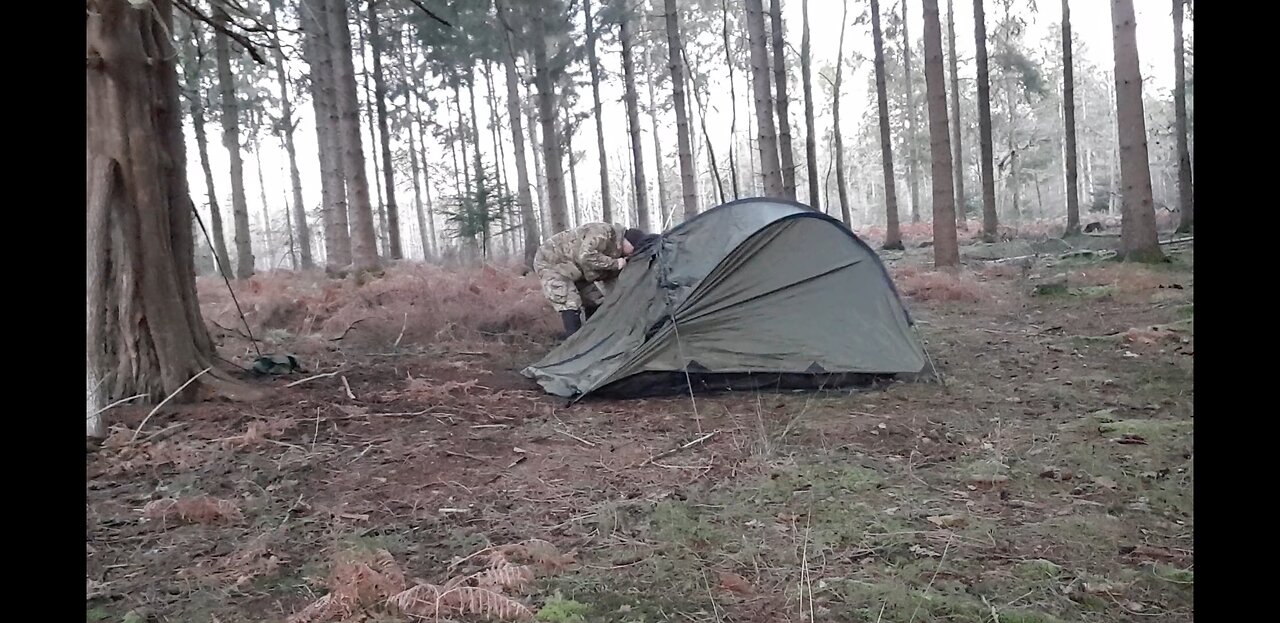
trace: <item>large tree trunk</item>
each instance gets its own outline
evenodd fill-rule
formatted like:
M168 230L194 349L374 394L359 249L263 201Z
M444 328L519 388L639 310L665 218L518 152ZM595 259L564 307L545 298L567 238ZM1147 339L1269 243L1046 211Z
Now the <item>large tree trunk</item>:
M958 64L953 6L953 0L947 0L947 16L950 80L951 84L950 97L952 119L950 123L953 154L953 175L954 179L956 224L959 229L967 230L966 213L967 200L964 189L964 151L962 145L961 127L962 123L959 90Z
M370 0L368 4L369 39L372 56L374 87L374 94L381 147L385 192L386 231L389 244L389 254L392 259L403 259L403 253L399 222L398 208L395 195L394 168L392 164L386 105L386 84L382 69L382 52L383 44L376 12L376 0Z
M507 99L507 108L515 157L517 176L517 193L524 236L523 258L526 267L532 268L534 256L540 243L539 232L531 196L526 161L518 85L519 82L515 65L515 51L510 32L504 29L508 54L504 58ZM508 23L506 3L502 0L495 2L503 23Z
M920 217L917 167L919 158L918 153L917 127L918 121L914 104L914 84L912 78L911 53L911 40L909 36L908 22L907 1L903 0L902 5L902 22L903 52L906 106L906 130L908 179L911 207L911 223L919 223Z
M737 135L736 131L737 113L736 81L734 74L735 63L733 58L728 17L728 5L727 0L722 0L722 17L723 27L722 31L730 91L731 116L729 150L728 154L734 200L740 199L738 166L736 156ZM806 99L812 93L806 85ZM807 81L808 67L806 63L805 69ZM812 185L813 173L811 169L810 176ZM812 133L812 123L808 129ZM814 163L810 162L810 167Z
M584 0L583 5L587 43L587 50L593 98L593 108L596 125L601 187L602 217L604 222L613 222L613 217L603 125L602 107L599 89L600 80L596 50L596 31L591 12L591 0Z
M295 124L291 99L289 93L289 83L278 31L273 36L274 46L272 51L274 63L282 96L282 112L281 129L288 160L293 203L292 212L296 233L290 232L301 261L301 267L306 270L314 269L314 260L312 254L310 230L306 220L306 212L301 190L300 172L297 165L294 135ZM270 0L270 10L267 14L267 25L272 28L276 28L280 0Z
M141 8L123 0L88 0L86 24L86 166L86 300L86 435L100 438L107 434L101 411L107 404L140 395L150 400L192 401L210 390L231 398L254 398L260 396L216 368L216 354L199 309L195 285L192 216L194 208L189 195L174 50L171 41L173 10L169 0L154 0Z
M780 169L777 138L773 116L773 102L770 84L769 66L762 0L746 0L746 7L756 120L759 133L758 144L765 195L771 197L780 197L784 195L784 185Z
M335 47L336 83L341 121L344 172L348 181L348 191L353 269L357 275L382 272L377 251L377 242L365 165L359 116L359 106L346 4L344 0L330 0L329 20L331 40Z
M333 47L328 37L328 0L304 0L307 4L306 10L301 12L304 31L304 53L307 57L311 72L311 86L321 178L321 192L324 220L325 264L328 275L338 274L351 264L351 242L349 232L345 177L341 155L342 149L334 72Z
M645 178L638 105L632 49L632 35L630 25L631 13L624 7L618 7L620 38L623 70L624 74L624 100L627 112L632 158L632 169L635 209L639 228L646 232L653 232L647 195L647 184Z
M234 225L234 238L237 254L235 275L237 279L246 279L254 275L254 258L251 245L251 236L243 178L243 159L239 136L239 109L231 66L229 37L219 30L215 35L215 44L221 101L221 122L223 130L223 144L229 155ZM215 20L225 26L230 17L219 7L215 7Z
M687 221L698 213L697 195L692 159L689 123L684 89L683 64L680 59L681 44L680 40L678 7L675 0L665 0L665 18L668 54L668 64L672 86L673 101L677 120L677 136L683 198L684 217Z
M189 100L189 109L196 139L199 157L206 187L212 232L213 248L217 261L219 272L229 279L233 273L226 244L222 218L218 205L212 171L208 155L208 143L199 77L203 67L203 51L197 23L193 18L191 22L190 36L185 38L184 63L184 74Z
M836 170L838 197L841 208L842 219L847 226L852 227L852 216L848 198L844 162L844 152L842 134L840 123L840 98L842 85L843 49L848 0L842 0L842 17L833 90L833 101L832 105L833 119L833 125L832 129L836 164Z
M1188 141L1188 131L1186 99L1183 24L1184 4L1187 0L1173 0L1175 80L1174 94L1175 106L1175 126L1178 161L1178 184L1180 219L1177 231L1181 233L1189 233L1193 231L1193 184L1191 159Z
M1069 0L1062 0L1063 94L1065 141L1065 185L1067 209L1067 234L1079 233L1080 227L1079 210L1078 171L1074 95L1074 88L1070 13Z
M786 198L794 199L796 195L795 169L791 128L788 109L789 104L785 58L784 28L781 16L781 8L782 0L771 0L770 6L773 64L773 68L776 90L776 108L778 120L778 138L780 149L780 164L783 182L783 193Z
M551 231L560 232L568 229L568 209L565 193L562 163L561 142L556 125L557 96L548 57L545 7L538 6L533 19L535 36L533 50L536 88L538 93L537 101L542 134L543 158L547 176L548 207Z
M994 175L988 58L983 0L974 0L975 39L977 67L977 89L978 93L982 196L983 202L983 239L988 242L994 242L998 227L998 218L996 208Z
M874 65L876 81L881 150L884 181L886 212L886 231L883 249L903 250L900 228L894 174L890 124L889 119L882 32L880 24L879 0L871 0L871 12L874 52Z
M959 258L955 213L952 155L950 146L946 87L938 0L923 0L923 24L926 89L932 166L931 172L934 249L934 264L936 268L959 266Z
M801 49L801 58L802 80L805 102L806 146L806 157L809 199L812 208L821 209L819 202L819 187L817 175L817 162L813 95L811 71L810 29L809 22L809 0L802 0L802 11L803 29ZM843 12L847 15L847 1ZM736 174L735 176L735 198L736 196ZM842 31L845 25L842 21Z
M1154 210L1146 131L1142 97L1142 81L1136 37L1136 24L1132 0L1112 0L1111 6L1115 71L1117 126L1122 192L1122 219L1119 255L1127 260L1146 262L1164 261L1164 256L1160 248Z

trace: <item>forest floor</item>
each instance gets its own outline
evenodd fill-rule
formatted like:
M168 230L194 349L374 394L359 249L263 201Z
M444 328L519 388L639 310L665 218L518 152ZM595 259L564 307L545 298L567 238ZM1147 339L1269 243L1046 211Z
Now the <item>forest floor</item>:
M365 621L405 621L385 600L419 581L442 585L502 556L468 556L494 546L514 563L525 554L537 565L505 568L512 577L473 576L443 604L485 606L553 622L783 621L1004 622L1193 620L1193 251L1190 244L1168 245L1171 263L1151 267L1049 253L1027 261L993 262L1033 243L964 246L967 268L957 275L929 271L930 248L884 255L946 383L900 382L871 393L776 393L623 401L588 400L567 408L517 372L551 347L555 328L532 279L505 268L456 269L404 264L364 287L283 273L257 277L236 292L265 351L297 353L307 371L253 381L273 389L270 398L253 404L208 403L162 409L130 441L149 409L125 406L110 412L114 435L87 457L87 621L219 622L304 620L313 614ZM224 357L246 363L254 356L220 280L201 278L202 305Z

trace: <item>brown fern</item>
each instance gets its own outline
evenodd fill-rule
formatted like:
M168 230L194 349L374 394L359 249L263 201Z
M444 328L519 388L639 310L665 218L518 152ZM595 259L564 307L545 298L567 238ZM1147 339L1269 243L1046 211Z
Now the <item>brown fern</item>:
M533 611L522 603L488 588L463 586L449 590L441 594L438 600L442 610L465 614L474 614L488 617L502 621L532 621L534 617Z
M532 565L515 565L508 563L501 566L491 568L473 575L476 586L488 588L521 590L534 581L536 570Z
M337 617L342 609L335 601L331 593L320 598L301 611L289 617L286 623L315 623L328 620Z

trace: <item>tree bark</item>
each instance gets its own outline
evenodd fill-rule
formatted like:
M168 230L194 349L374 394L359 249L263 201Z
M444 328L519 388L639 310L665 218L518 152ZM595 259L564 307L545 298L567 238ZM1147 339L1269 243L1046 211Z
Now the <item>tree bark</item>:
M1175 104L1175 125L1178 161L1178 184L1180 219L1177 229L1178 233L1192 233L1194 224L1193 213L1194 202L1192 166L1188 140L1189 136L1186 99L1183 24L1184 4L1186 0L1173 0L1175 80L1174 96Z
M281 130L289 164L289 171L293 203L292 210L295 233L291 233L301 261L301 267L306 271L315 267L312 253L310 229L306 219L306 212L302 197L300 175L298 167L293 133L296 125L289 93L289 82L278 31L272 36L275 45L272 51L274 63L282 96L282 111ZM280 0L270 0L270 9L267 15L267 26L276 28Z
M591 0L584 0L583 5L587 43L587 50L593 98L593 108L595 119L601 186L602 218L604 222L613 222L613 217L603 125L602 105L599 90L600 79L596 49L596 31L591 11Z
M959 91L958 64L953 5L953 0L947 0L947 18L950 79L951 83L950 98L952 119L950 123L953 153L953 171L955 195L954 202L957 227L967 231L966 213L967 199L964 189L964 154L961 129L962 122Z
M1119 256L1129 261L1152 262L1165 260L1160 248L1155 218L1142 94L1142 81L1136 37L1136 23L1132 0L1112 0L1113 45L1115 68L1116 113L1122 194L1122 218Z
M344 0L330 0L329 20L331 41L334 43L337 97L341 120L344 173L347 177L353 269L358 276L366 273L381 274L381 264L377 252L377 242L363 152L358 99L346 5Z
M1013 96L1014 86L1012 78L1006 74L1005 81L1005 91L1008 122L1006 135L1009 163L1009 173L1006 179L1010 195L1010 213L1016 225L1021 219L1020 194L1019 148L1016 142L1016 104Z
M705 109L695 84L689 89L693 94L693 102L696 106L697 114L709 161L709 170L715 181L714 191L708 199L708 203L725 203L725 194L721 175L710 136L707 130ZM683 41L680 41L680 53L683 66L691 76L695 73L690 63Z
M273 256L274 249L272 231L264 178L261 161L261 146L259 140L261 125L257 123L251 123L252 148L259 185L261 210L262 214L264 249L267 265L267 270L272 270L276 267ZM251 116L256 118L257 114Z
M908 22L907 1L903 0L902 7L903 58L904 62L906 109L906 129L908 181L911 205L911 223L920 223L920 215L917 168L919 157L918 152L917 127L918 123L914 101L914 84L912 78L911 55L911 40L909 36Z
M420 101L422 97L421 76L417 70L415 52L415 62L408 75L411 82L413 114L418 123L422 140L422 155L420 159L415 154L414 159L419 159L422 172L422 186L423 206L425 210L426 230L421 229L423 218L419 218L420 236L425 237L423 244L424 259L428 259L437 255L439 251L435 227L435 217L430 194L431 189L429 161L426 151L426 124L420 109Z
M805 102L806 146L806 157L809 199L812 208L821 209L819 201L819 185L817 175L817 161L811 66L810 31L809 20L809 0L802 0L802 9L803 29L801 49L801 58L802 80ZM735 199L736 197L736 172L735 174ZM847 0L844 12L847 16ZM844 26L842 21L842 31Z
M530 148L533 155L536 176L535 182L539 203L538 216L540 220L541 233L544 238L548 238L555 233L551 228L551 222L549 216L549 202L547 196L546 174L543 159L544 152L538 134L538 120L531 104L525 111L528 123L528 129Z
M678 153L681 173L681 183L683 198L684 218L688 220L697 214L698 210L696 186L694 180L689 123L680 51L682 47L680 40L678 7L675 0L665 0L665 19L668 55L668 61L677 126Z
M923 13L924 57L932 167L931 171L934 250L934 268L959 266L959 259L955 212L955 196L953 182L953 166L949 135L946 86L938 0L923 0Z
M879 0L871 0L871 12L874 52L874 62L876 82L881 150L886 210L886 233L883 248L890 250L900 250L904 249L901 237L894 174L890 124L889 119L882 32L880 23Z
M368 4L369 39L372 56L374 87L374 94L381 148L386 201L385 206L387 236L389 244L389 254L392 259L403 259L403 253L399 222L399 216L395 193L394 168L391 163L390 134L388 128L386 101L386 83L382 68L382 53L383 43L376 8L377 0L370 0Z
M414 128L415 123L419 118L416 108L417 92L411 82L410 63L406 61L405 45L398 45L396 57L400 69L402 84L406 88L404 109L405 129L407 135L416 222L418 226L420 243L424 261L431 257L431 242L428 236L428 230L422 202L422 167L418 157ZM416 55L413 64L416 71Z
M254 275L254 259L251 243L251 236L243 176L243 157L239 137L239 108L231 66L229 37L219 30L215 34L215 43L221 100L221 122L223 130L223 144L229 155L234 225L234 240L237 251L235 275L237 279L246 279ZM220 7L215 7L215 20L224 26L230 19Z
M627 113L631 148L635 209L639 228L646 232L653 232L648 201L642 150L641 134L632 48L632 35L630 25L631 17L626 7L618 6L619 30L624 78L624 100Z
M334 72L333 47L328 38L328 0L305 0L309 5L309 10L302 11L302 21L305 33L304 48L311 71L311 88L318 144L323 212L326 272L331 275L338 274L351 264L351 243L349 231L345 178L341 154L342 149Z
M568 229L568 208L565 193L560 137L558 136L556 124L557 97L548 55L545 7L539 5L532 20L535 34L533 49L536 88L538 93L537 99L542 135L543 157L547 178L548 207L551 231L560 232Z
M197 22L193 19L190 24L191 32L185 43L184 73L189 100L189 109L196 139L199 157L206 187L213 240L213 248L217 261L219 272L229 279L232 275L232 269L226 244L222 217L218 205L212 171L208 155L208 144L199 75L203 68L203 50L201 46L201 38L197 29Z
M500 118L498 110L498 102L494 88L492 62L487 59L483 67L483 71L486 82L487 97L490 119L490 132L494 150L495 168L495 183L505 194L509 193L510 182L506 164L506 154L502 148L499 136ZM507 205L503 212L502 237L507 253L514 255L516 251L514 226L515 220L511 206Z
M570 192L572 211L572 222L568 224L570 228L583 224L583 217L579 200L579 193L576 174L576 165L577 159L572 140L577 128L571 118L571 113L567 105L567 100L562 99L562 109L564 116L564 128L563 133L567 155L570 183Z
M756 121L759 134L758 144L765 195L771 197L782 197L784 193L784 185L780 168L777 137L773 116L773 102L770 85L769 64L765 31L762 0L746 0L746 6Z
M736 81L734 73L735 64L732 54L732 48L729 35L728 6L727 0L721 1L723 27L722 31L731 100L731 116L729 150L728 156L731 174L731 180L734 200L740 199L739 185L739 174L736 153L737 135L736 131L737 113ZM808 80L808 68L806 60L805 72L806 80ZM806 99L811 92L806 85ZM804 0L806 8L808 0ZM813 132L810 124L809 132ZM809 175L812 179L812 170ZM813 183L811 179L811 187Z
M842 219L847 226L852 227L852 215L848 198L844 162L844 151L842 133L840 125L840 98L842 86L843 50L848 0L842 0L842 17L833 90L833 125L832 129L835 155L838 198L840 204Z
M1079 210L1077 143L1075 117L1072 42L1069 0L1062 0L1062 39L1063 61L1063 95L1065 138L1065 185L1067 209L1067 221L1066 234L1080 233Z
M778 138L780 149L780 162L783 184L783 193L786 198L795 199L796 193L795 168L789 109L785 55L784 29L781 14L782 0L771 0L770 6L773 64L773 68L776 90L776 108L778 119Z
M983 204L983 240L994 243L998 227L998 218L996 210L994 176L989 76L985 21L983 9L983 0L974 0L975 39L977 66L977 87L978 94L982 192Z
M512 34L504 28L504 38L508 53L504 58L507 99L507 108L515 157L517 176L517 193L524 236L523 258L526 268L532 268L534 258L540 243L538 225L534 212L527 169L520 107L519 82L515 65L515 47L512 41ZM496 6L504 24L509 23L505 0L496 0Z
M461 172L463 176L463 183L459 194L470 192L471 188L472 176L467 148L468 142L467 124L462 111L460 103L462 99L461 88L461 79L456 74L451 77L452 86L454 93L453 103L457 120L457 128L454 137L461 150ZM473 149L478 150L478 146L472 145Z
M374 193L371 197L371 204L376 212L377 224L375 231L375 238L381 245L381 255L389 254L389 239L387 235L387 218L383 190L381 184L383 167L379 161L379 145L374 108L374 93L370 86L370 73L365 54L366 49L364 33L360 26L357 0L356 17L356 34L358 46L357 51L361 61L360 76L365 97L364 101L365 117L368 123L370 150L370 158L374 171Z
M123 0L89 0L86 9L86 151L86 303L86 434L92 437L105 437L107 429L101 410L112 402L141 394L153 403L172 395L174 401L190 401L212 392L231 398L250 399L261 395L234 381L216 365L215 351L199 310L194 271L193 205L189 193L173 42L173 9L169 0L155 0L140 8Z
M657 190L657 197L654 204L655 215L658 226L664 228L666 224L663 216L667 212L663 206L667 202L666 177L664 173L663 154L659 137L658 112L655 93L655 83L657 79L651 72L646 74L649 100L649 106L648 110L653 131L652 135L654 146L655 170ZM655 42L650 42L648 51L651 66L657 62L656 55L653 49L657 47Z

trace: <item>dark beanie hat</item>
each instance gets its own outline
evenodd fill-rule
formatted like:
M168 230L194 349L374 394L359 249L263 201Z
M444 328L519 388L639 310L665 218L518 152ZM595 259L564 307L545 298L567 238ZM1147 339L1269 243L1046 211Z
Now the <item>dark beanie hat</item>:
M647 239L648 237L642 230L634 228L627 228L624 234L624 239L631 243L633 247L639 248Z

